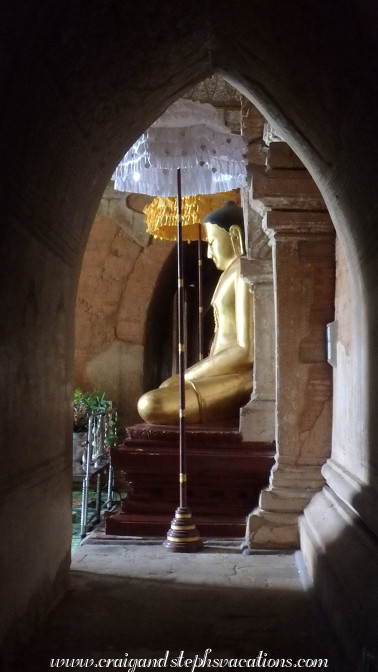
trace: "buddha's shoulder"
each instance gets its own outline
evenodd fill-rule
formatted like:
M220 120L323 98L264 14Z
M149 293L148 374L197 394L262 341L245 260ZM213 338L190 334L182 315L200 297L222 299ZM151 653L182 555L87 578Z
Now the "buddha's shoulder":
M230 277L234 278L235 277L240 277L241 273L241 259L240 257L236 257L232 262L225 270L223 273L224 278Z
M240 276L240 259L236 258L229 267L224 270L218 281L218 283L214 292L211 303L214 305L217 301L220 301L227 295L231 292L234 293L235 291L235 283L239 280Z

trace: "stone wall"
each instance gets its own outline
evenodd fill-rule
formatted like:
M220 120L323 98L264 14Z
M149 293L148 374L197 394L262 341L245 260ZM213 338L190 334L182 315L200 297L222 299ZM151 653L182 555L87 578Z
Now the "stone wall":
M75 367L74 378L75 385L87 390L102 390L119 410L121 423L126 425L136 423L139 418L136 408L137 402L142 393L145 319L149 303L155 287L157 277L174 244L166 241L155 240L146 233L143 215L128 208L125 194L114 191L111 184L106 189L92 227L83 259L76 304Z
M344 253L338 242L336 249L337 260L336 273L335 318L337 324L336 337L336 359L333 371L334 408L333 437L333 459L341 463L346 459L350 460L354 451L351 439L353 435L351 429L352 417L347 410L353 397L353 391L347 383L350 376L350 369L352 364L353 350L353 338L352 325L353 311L351 287L351 280ZM360 458L353 468L360 470L364 468Z
M306 509L300 522L301 546L306 563L319 595L333 617L334 624L348 653L361 658L363 649L375 656L376 648L376 629L378 621L378 591L376 585L377 552L374 538L378 533L376 512L377 502L376 482L369 453L363 451L363 439L366 435L366 421L367 405L361 409L360 388L356 383L362 375L361 356L361 330L363 326L363 308L356 295L357 286L341 244L337 240L336 251L336 280L335 313L336 327L333 333L332 351L333 357L333 419L331 456L324 465L322 471L327 486L314 497ZM360 443L356 441L356 436L360 436Z

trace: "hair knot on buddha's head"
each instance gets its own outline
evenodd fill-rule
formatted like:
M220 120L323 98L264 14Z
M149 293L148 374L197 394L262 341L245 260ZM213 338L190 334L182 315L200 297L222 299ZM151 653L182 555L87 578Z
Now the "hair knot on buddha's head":
M219 208L207 214L203 220L204 224L209 223L214 224L229 231L229 230L232 225L239 225L243 231L244 227L243 209L232 200L226 202Z

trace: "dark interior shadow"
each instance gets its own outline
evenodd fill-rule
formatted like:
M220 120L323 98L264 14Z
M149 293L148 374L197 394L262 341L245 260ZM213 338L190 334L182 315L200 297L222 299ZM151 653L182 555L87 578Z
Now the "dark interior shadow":
M294 667L298 659L328 659L327 669L333 672L346 672L347 668L341 660L328 622L309 592L297 587L278 588L271 584L269 574L253 568L253 558L247 557L243 563L249 573L250 586L237 587L193 582L179 582L167 573L158 580L114 576L76 571L71 572L71 589L52 613L40 631L17 662L21 669L35 670L49 669L50 659L75 658L91 659L108 658L125 659L127 653L129 658L159 658L169 652L170 661L183 651L185 658L203 657L208 648L208 659L245 659L251 661L260 655L261 667L280 667L284 658L286 667ZM210 666L236 667L223 663ZM259 667L251 663L240 666ZM279 583L285 584L284 575Z
M177 283L177 252L175 247L165 262L157 280L146 316L143 385L144 392L156 388L175 371L175 364L174 359L176 355L175 332L176 334L175 314ZM198 361L198 289L197 242L184 244L184 270L187 295L186 306L188 367ZM203 281L203 302L204 354L208 354L214 332L213 312L210 303L214 290L220 274L214 265L213 261L206 257L207 246L203 243L203 263L202 267Z

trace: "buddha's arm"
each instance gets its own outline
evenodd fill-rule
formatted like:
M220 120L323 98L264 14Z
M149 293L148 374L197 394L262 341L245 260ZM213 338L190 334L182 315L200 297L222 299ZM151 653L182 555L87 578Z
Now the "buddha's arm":
M188 380L194 380L199 378L215 376L243 370L249 365L253 363L254 352L253 341L253 323L252 296L246 283L238 276L235 279L235 308L236 328L235 341L224 347L216 351L201 361L187 369L184 377Z

